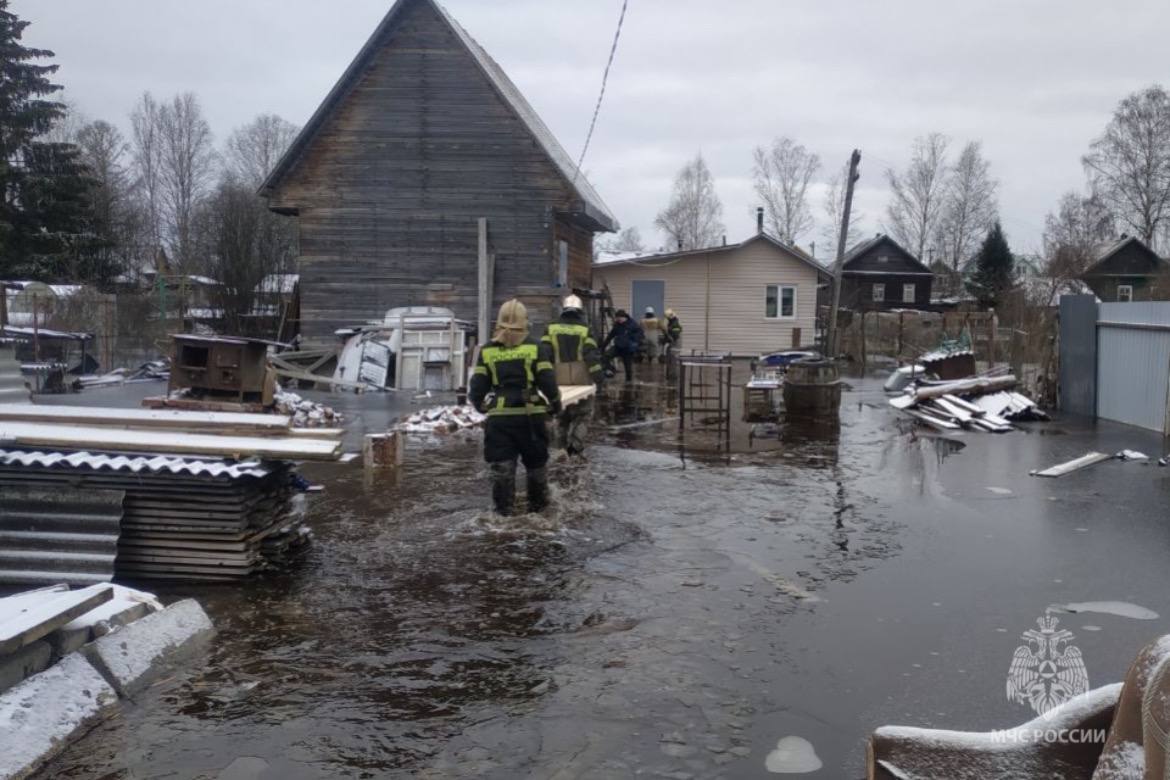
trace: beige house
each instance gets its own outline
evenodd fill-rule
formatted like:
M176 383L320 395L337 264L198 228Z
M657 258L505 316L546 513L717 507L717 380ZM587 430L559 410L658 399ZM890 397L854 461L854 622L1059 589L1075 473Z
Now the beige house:
M609 288L615 307L626 310L638 320L649 305L660 315L666 307L675 310L684 328L683 350L753 355L814 344L818 285L829 273L805 253L762 232L739 244L661 254L602 258L593 265L593 289Z

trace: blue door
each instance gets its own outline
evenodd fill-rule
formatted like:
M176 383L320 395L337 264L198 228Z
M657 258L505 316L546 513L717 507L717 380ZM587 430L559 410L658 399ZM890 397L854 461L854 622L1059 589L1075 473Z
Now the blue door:
M632 307L630 314L636 320L640 320L647 306L653 307L657 316L661 317L664 310L664 294L665 282L660 280L633 280L632 285Z

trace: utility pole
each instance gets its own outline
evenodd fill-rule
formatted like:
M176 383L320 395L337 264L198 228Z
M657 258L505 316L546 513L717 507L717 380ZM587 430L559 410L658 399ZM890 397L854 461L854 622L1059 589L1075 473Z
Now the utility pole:
M834 359L838 352L838 330L837 323L841 289L842 269L848 236L854 186L859 177L858 168L861 157L860 151L856 149L851 154L837 255L834 267L832 300L826 336L826 357Z

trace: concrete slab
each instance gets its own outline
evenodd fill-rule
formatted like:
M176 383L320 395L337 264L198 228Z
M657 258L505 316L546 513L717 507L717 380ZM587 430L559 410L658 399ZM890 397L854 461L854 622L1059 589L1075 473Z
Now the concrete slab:
M39 641L22 648L9 656L0 657L0 693L8 690L34 674L41 672L48 667L52 654L49 644L45 641Z
M46 637L46 641L53 647L54 657L59 658L81 649L87 643L138 620L150 613L151 607L146 603L115 599L72 621Z
M55 666L28 679L0 696L0 746L0 780L17 780L27 777L45 762L65 748L101 717L103 710L115 702L117 697L114 691L81 654L71 654Z
M131 696L140 690L168 664L194 641L211 634L214 628L208 616L196 601L188 599L171 605L162 611L154 613L98 639L88 646L85 651L90 660L121 696Z

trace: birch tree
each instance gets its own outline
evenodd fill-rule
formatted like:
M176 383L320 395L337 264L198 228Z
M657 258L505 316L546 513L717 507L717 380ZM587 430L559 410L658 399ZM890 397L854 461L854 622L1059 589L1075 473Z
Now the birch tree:
M944 199L937 230L937 244L941 252L940 259L955 275L959 274L978 249L981 241L995 222L997 213L996 192L998 184L990 175L990 163L982 156L981 143L972 141L964 147L950 173L945 188Z
M655 224L668 238L671 249L680 248L684 250L702 248L715 245L724 231L722 221L722 205L715 191L713 178L701 154L699 154L679 171L674 182L672 198L668 206L655 218Z
M131 114L131 154L134 189L137 196L146 247L143 260L143 266L153 263L163 243L163 200L162 169L163 165L160 123L160 107L151 94L147 92L142 95Z
M178 95L158 109L158 125L160 148L160 179L166 226L173 257L177 260L181 273L188 274L198 270L195 248L194 219L197 206L213 184L217 161L210 126L204 117L195 93L186 92Z
M781 137L774 139L770 147L758 146L753 150L753 181L755 192L764 205L766 219L773 235L789 243L794 243L813 227L814 221L808 201L808 187L821 164L818 156L790 138Z
M1170 94L1161 86L1155 85L1125 97L1117 107L1103 134L1092 142L1089 152L1082 158L1092 192L1099 197L1120 224L1127 227L1150 246L1156 245L1170 222Z
M947 136L937 132L915 139L910 162L902 173L887 168L886 176L890 191L890 201L887 207L888 230L895 239L923 262L928 262L926 255L927 246L937 231L944 205L948 172L947 151L949 144Z
M1046 216L1043 234L1043 275L1048 281L1048 289L1043 291L1043 305L1050 305L1061 288L1069 281L1079 279L1096 259L1104 247L1114 236L1113 219L1108 210L1098 198L1092 195L1087 197L1075 192L1067 192L1061 197L1056 210Z

